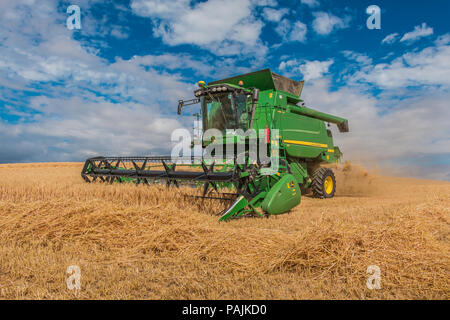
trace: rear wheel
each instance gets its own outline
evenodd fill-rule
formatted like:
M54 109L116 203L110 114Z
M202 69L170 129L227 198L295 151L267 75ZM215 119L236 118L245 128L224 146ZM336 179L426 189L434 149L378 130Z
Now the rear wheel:
M313 172L312 179L311 188L313 193L315 197L322 198L331 198L334 196L336 189L336 183L334 174L332 170L327 168L319 168Z

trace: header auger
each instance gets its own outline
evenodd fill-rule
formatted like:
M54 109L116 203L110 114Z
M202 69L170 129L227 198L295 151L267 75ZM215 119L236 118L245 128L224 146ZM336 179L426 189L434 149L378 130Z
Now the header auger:
M209 83L199 82L199 89L194 92L195 99L179 102L177 114L181 114L183 107L197 103L201 104L203 139L199 142L204 151L203 156L178 158L164 157L97 157L86 160L81 175L86 182L122 183L129 182L137 184L163 183L176 187L187 184L201 189L201 198L230 201L230 206L220 214L220 221L243 216L263 216L269 214L280 214L288 211L299 204L301 200L301 194L311 190L314 196L322 198L332 198L337 187L333 171L320 165L337 162L342 155L340 149L334 145L331 131L326 128L325 122L336 124L340 132L349 132L348 123L346 119L317 111L306 107L300 98L304 82L299 82L273 73L268 69L255 72ZM223 148L227 150L226 155L222 155Z

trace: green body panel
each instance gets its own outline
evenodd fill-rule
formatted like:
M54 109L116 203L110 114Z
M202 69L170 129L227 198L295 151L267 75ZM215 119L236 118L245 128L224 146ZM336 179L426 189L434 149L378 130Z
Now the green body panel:
M286 145L286 149L289 156L299 158L317 158L322 152L326 152L328 148L333 148L332 142L328 135L323 121L311 118L292 112L292 108L288 108L288 110L281 112L279 117L280 119L279 123L282 140Z
M340 117L335 116L321 112L305 107L303 107L295 106L296 112L306 116L324 121L332 123L337 124L340 131L343 132L348 132L348 120L345 119Z
M248 202L243 196L240 196L239 198L234 201L234 202L225 212L220 218L219 221L224 221L239 214L241 212L247 207L249 203Z
M290 164L290 168L292 173L296 179L298 183L302 185L302 184L306 183L306 182L308 175L306 164L305 164L298 162L291 162Z
M290 174L286 174L273 186L267 194L261 206L263 210L270 214L280 214L288 211L299 204L301 200L301 192L298 184L294 176Z
M258 88L260 91L277 90L285 92L291 100L296 101L295 103L299 102L304 83L304 81L297 81L277 75L269 69L262 70L221 80L212 82L207 85L228 84L234 86L238 86L241 81L244 88Z

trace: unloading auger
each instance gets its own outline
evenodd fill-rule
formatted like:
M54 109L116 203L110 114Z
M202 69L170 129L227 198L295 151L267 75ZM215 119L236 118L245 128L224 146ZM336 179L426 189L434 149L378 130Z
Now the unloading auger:
M195 100L179 101L178 115L184 106L201 103L204 136L201 145L203 149L209 150L212 157L187 157L183 158L161 157L98 157L87 159L82 170L82 178L87 182L151 184L152 183L164 183L168 186L188 185L203 189L201 198L229 201L231 205L220 213L220 221L249 215L254 216L263 216L269 214L281 214L300 204L301 194L311 190L314 196L321 198L332 198L336 190L336 180L332 170L320 165L339 161L342 155L340 149L334 145L331 131L326 127L325 122L336 124L340 132L349 132L348 120L305 107L304 102L300 98L304 83L281 76L266 69L259 71L209 83L199 82L199 89L194 92ZM209 128L223 134L219 137L206 134ZM223 152L223 157L217 157L219 150L232 150L232 152ZM255 135L248 134L249 129L262 133ZM265 156L263 161L256 154ZM255 153L254 145L258 146Z

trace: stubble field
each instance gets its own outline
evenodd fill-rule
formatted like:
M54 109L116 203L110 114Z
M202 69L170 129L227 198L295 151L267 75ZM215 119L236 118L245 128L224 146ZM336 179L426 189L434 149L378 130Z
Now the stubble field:
M385 177L367 173L360 167L347 164L337 168L337 195L334 199L324 200L303 196L302 204L287 214L265 218L248 218L220 224L213 213L220 211L220 203L202 202L183 196L193 191L151 186L86 184L80 177L82 163L0 164L0 298L5 299L344 299L448 299L450 295L450 183L414 179ZM68 277L67 268L72 265L80 266L81 273L81 289L69 290L66 283ZM377 265L381 272L381 288L372 290L367 287L367 267Z

